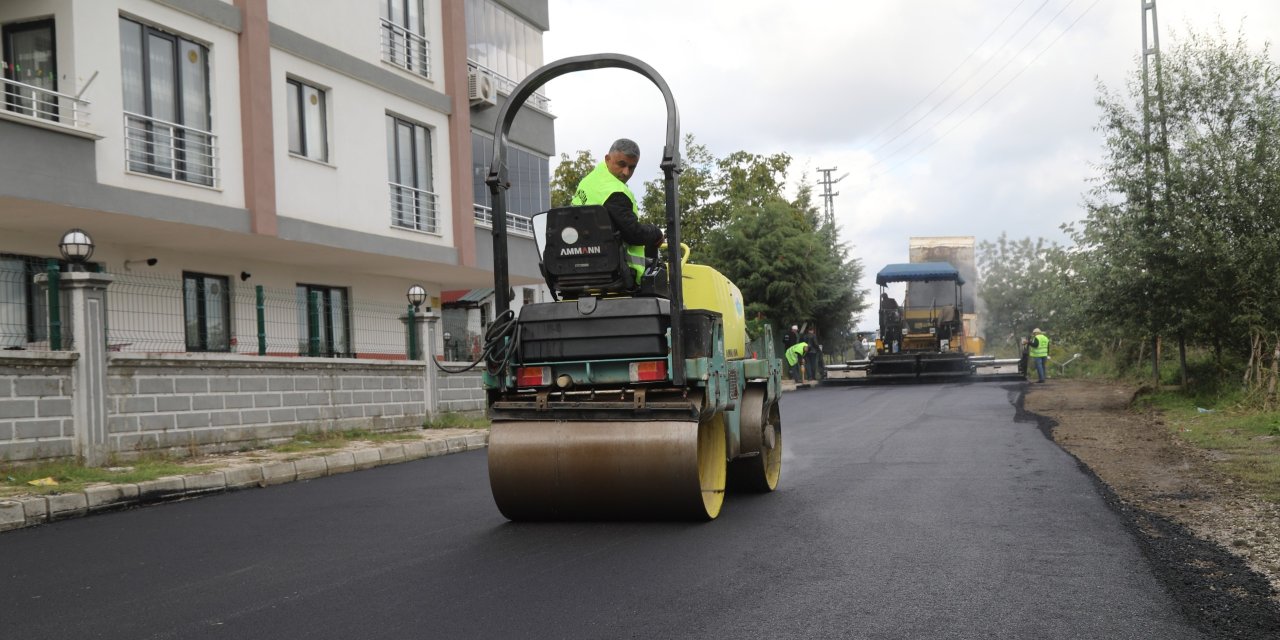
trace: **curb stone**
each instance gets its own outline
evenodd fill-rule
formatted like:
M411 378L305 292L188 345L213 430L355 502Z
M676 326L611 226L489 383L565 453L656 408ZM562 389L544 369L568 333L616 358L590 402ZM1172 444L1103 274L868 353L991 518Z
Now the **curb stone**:
M170 476L136 483L104 484L87 487L81 492L0 499L0 532L34 526L40 524L137 506L186 499L234 490L275 485L316 478L385 465L473 450L488 447L488 432L482 433L343 451L290 461L236 466L217 471L181 476Z

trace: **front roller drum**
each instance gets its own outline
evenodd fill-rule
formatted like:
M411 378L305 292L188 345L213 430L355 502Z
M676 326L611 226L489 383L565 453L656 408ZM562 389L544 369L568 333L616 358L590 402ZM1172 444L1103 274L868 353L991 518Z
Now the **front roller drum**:
M782 436L780 411L777 402L767 402L764 390L752 387L744 393L741 404L742 408L740 424L740 442L741 456L729 463L729 487L738 491L764 493L774 491L779 483L782 458Z
M499 421L492 424L487 455L492 494L501 513L510 520L662 519L709 520L718 516L723 502L727 474L725 424L721 413L700 421Z

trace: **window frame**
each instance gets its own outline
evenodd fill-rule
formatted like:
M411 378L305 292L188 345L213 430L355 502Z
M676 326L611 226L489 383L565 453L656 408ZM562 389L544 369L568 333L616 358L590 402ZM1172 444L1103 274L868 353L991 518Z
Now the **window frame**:
M351 291L349 287L303 283L296 283L295 290L298 298L299 328L299 355L310 356L309 341L311 322L308 302L312 291L321 294L320 303L321 327L323 331L320 336L320 353L315 357L356 358L353 341L354 336L351 320ZM342 293L342 304L337 310L343 325L341 331L346 350L339 352L336 341L339 336L335 332L333 295L334 291Z
M54 17L48 17L9 23L0 26L0 58L8 63L2 71L5 78L17 82L23 82L18 75L17 63L12 40L14 33L38 30L47 26L51 43L50 58L53 69L51 77L53 84L51 88L39 87L48 91L57 92L58 88L57 40L56 21ZM31 107L24 107L16 103L22 97L6 90L3 100L5 110L21 113L31 110L30 116L59 122L59 106L56 101L51 105L41 105L37 102Z
M420 201L418 191L428 194L427 203L429 218L426 222L402 220L403 210L397 210L393 204L391 226L396 228L439 235L439 214L436 208L438 197L434 190L435 161L434 156L435 149L433 128L414 120L387 111L385 123L387 138L388 181L391 187L393 200L405 198L400 188L414 190L409 193L415 213L423 205ZM413 148L410 152L411 166L408 173L413 177L412 183L403 180L402 170L404 166L400 133L402 125L409 127L409 139ZM425 149L418 150L419 132ZM420 176L425 184L418 183Z
M232 298L230 288L230 280L228 276L189 271L183 271L183 315L184 341L187 352L230 352L233 335L231 320ZM215 281L221 285L221 293L215 294L221 297L223 302L222 322L225 329L226 344L214 346L209 345L209 316L207 306L207 281ZM192 337L188 330L188 322L193 311L196 315L197 329L196 344L192 345ZM188 283L189 279L195 279L196 285L195 293L196 310L189 308L189 296Z
M328 102L329 90L297 77L289 76L286 79L288 104L294 109L286 109L289 153L297 157L323 163L329 163L328 119L329 115ZM306 99L307 89L314 90L317 99L319 135L317 139L320 147L319 155L312 155L308 142L307 111ZM295 150L293 146L293 137L295 128L297 129L299 149Z
M126 15L120 15L118 20L139 26L139 44L142 113L136 114L148 119L143 141L144 153L149 161L135 165L135 161L126 153L126 170L133 172L209 187L217 187L214 123L212 104L213 85L210 61L211 47L207 44ZM171 165L167 170L155 162L157 143L151 120L167 122L200 132L208 137L209 156L207 164L193 163L196 169L192 171L188 166L188 140L174 136L170 142L174 155ZM151 45L153 36L170 43L173 56L173 68L169 79L172 83L174 118L170 122L154 115ZM188 122L193 116L187 113L186 86L182 69L182 55L184 43L198 48L202 64L201 73L204 79L202 124L209 129L202 129ZM125 75L123 52L121 58L122 84ZM127 90L122 86L123 101L128 102ZM121 53L124 47L121 39ZM207 170L207 175L200 170Z

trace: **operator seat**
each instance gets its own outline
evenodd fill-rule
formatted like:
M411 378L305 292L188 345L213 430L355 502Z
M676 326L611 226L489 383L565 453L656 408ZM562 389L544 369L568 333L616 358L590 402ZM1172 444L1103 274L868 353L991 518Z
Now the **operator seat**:
M638 291L633 271L628 266L625 248L605 207L598 205L555 208L546 213L546 239L540 267L550 289L563 299L575 299L581 296L629 295Z

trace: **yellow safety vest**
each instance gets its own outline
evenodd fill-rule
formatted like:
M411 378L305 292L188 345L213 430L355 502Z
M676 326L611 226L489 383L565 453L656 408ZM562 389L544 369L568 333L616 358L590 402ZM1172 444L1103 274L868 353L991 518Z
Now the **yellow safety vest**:
M610 173L605 163L601 162L586 176L580 182L571 203L576 206L589 205L603 205L608 198L615 193L624 193L632 203L633 213L639 214L635 197L627 185ZM635 272L636 282L640 281L645 269L645 247L641 245L626 245L628 266Z

